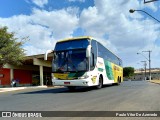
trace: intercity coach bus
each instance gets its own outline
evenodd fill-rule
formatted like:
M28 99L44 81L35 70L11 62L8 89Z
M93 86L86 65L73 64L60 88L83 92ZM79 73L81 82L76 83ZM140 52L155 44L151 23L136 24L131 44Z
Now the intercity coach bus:
M119 85L123 80L123 75L122 60L102 45L102 44L91 37L76 37L78 38L74 38L61 40L57 42L53 51L52 71L54 76L52 81L54 86L67 86L69 90L74 90L76 86L96 86L99 90L103 85L110 84L117 84ZM47 51L45 55L45 56L47 60L47 55L48 53Z

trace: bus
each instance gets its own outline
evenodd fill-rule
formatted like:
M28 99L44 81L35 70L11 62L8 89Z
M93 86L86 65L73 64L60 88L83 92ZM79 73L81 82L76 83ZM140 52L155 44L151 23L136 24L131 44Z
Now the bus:
M53 51L52 50L49 52L54 52L53 53L52 70L54 76L52 81L54 86L64 86L68 87L69 90L73 90L78 86L94 86L99 89L104 85L109 84L115 84L119 85L123 80L123 75L122 60L118 57L115 54L105 47L102 44L91 37L75 37L77 38L73 38L61 40L57 42ZM45 59L47 59L47 54L49 53L48 50L45 55L46 57Z

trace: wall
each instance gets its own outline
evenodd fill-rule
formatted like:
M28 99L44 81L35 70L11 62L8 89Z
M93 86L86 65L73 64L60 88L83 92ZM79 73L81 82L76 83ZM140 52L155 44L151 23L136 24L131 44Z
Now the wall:
M140 72L142 73L135 73L133 77L131 78L134 80L144 80L145 78L145 73L143 72L144 73ZM159 80L160 78L160 71L153 71L155 72L151 72L151 79L155 80ZM150 73L146 72L146 79L149 80L149 74Z
M32 84L32 72L31 71L23 70L14 70L14 79L19 81L19 84Z
M0 69L0 83L1 81L0 85L3 85L1 86L6 85L10 85L11 84L10 79L10 69L7 69L3 68L5 69Z

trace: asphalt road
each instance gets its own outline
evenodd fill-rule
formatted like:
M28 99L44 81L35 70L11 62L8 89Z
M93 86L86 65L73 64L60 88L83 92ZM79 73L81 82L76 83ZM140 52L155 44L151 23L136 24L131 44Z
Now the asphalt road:
M0 93L0 111L160 111L160 85L144 81L125 81L119 86L114 86L110 85L106 86L103 88L98 90L94 88L79 88L75 91L74 92L70 92L67 88L49 88L27 89L18 91L14 91L10 92ZM45 119L52 119L50 118L42 118ZM152 118L144 118L147 119L154 119ZM74 119L80 119L78 118L71 118ZM115 119L115 120L120 118L113 118ZM64 118L67 119L72 119L70 118ZM89 119L94 119L92 118L86 118ZM93 118L96 119L101 119L99 118ZM122 119L128 119L126 118L121 118ZM159 120L157 119L159 118L154 118L155 119Z

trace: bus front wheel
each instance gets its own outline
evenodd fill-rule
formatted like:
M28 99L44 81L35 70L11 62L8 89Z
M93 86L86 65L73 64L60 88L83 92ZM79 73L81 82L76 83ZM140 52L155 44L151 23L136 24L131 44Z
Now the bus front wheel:
M95 87L98 89L102 88L103 84L103 80L101 76L99 78L99 84Z

